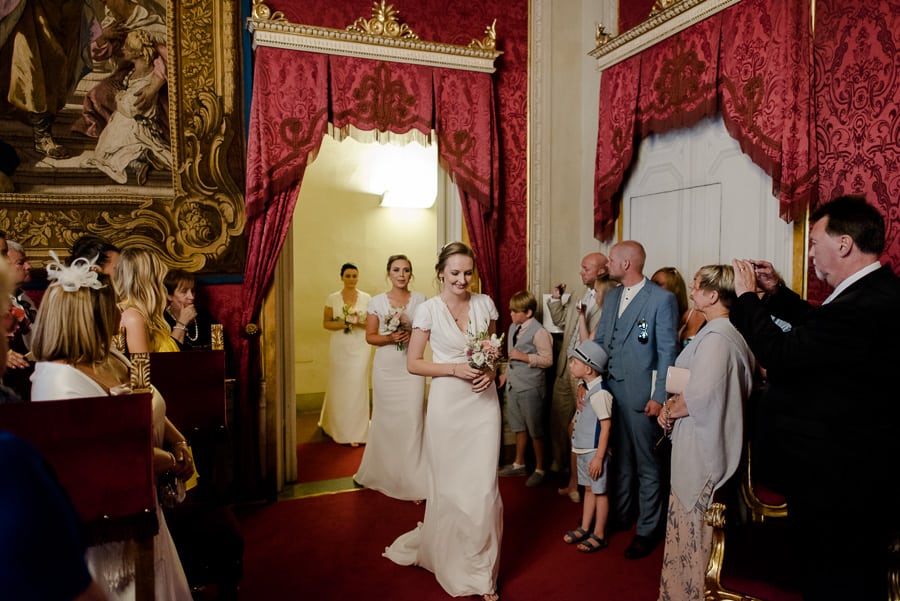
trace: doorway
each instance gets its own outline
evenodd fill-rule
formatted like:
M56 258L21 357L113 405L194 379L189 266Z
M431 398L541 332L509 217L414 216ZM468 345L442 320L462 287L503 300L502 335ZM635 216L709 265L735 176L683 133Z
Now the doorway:
M290 229L277 265L269 315L272 322L266 331L270 370L264 381L278 384L278 390L266 390L266 408L261 408L261 456L277 490L296 478L297 414L305 413L303 423L309 425L311 413L318 417L327 381L329 332L322 327L323 307L328 294L340 288L340 266L347 261L358 265L360 273L359 288L373 296L388 289L385 260L392 254L405 253L413 263L415 277L410 287L430 298L437 292L433 268L438 249L446 242L463 238L463 220L458 190L444 170L438 166L436 146L424 147L416 142L403 145L359 142L349 137L340 142L326 135L315 159L306 171ZM420 182L412 186L419 196L435 199L428 208L402 208L381 206L384 191L404 189L413 180ZM267 440L265 429L279 439ZM310 428L303 426L300 431L310 435Z

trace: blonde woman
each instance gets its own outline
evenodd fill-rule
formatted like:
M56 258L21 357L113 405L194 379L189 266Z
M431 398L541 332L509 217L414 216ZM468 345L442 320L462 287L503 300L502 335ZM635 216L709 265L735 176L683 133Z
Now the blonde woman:
M32 352L37 362L33 376L32 401L59 400L128 393L129 365L127 359L113 348L112 340L118 328L120 315L109 277L92 270L93 263L81 257L66 268L55 258L47 267L51 283L43 298L36 320ZM128 542L113 542L89 548L86 558L92 573L111 601L132 601L135 597L135 577L132 560L135 545ZM185 438L165 416L165 401L154 391L152 405L154 456L154 471L157 476L170 472L183 480L193 475L193 465ZM156 508L159 530L154 540L155 589L157 598L178 601L192 601L190 590L162 511L158 504Z
M730 310L736 299L733 268L729 265L707 265L698 270L692 281L690 295L695 307L706 318L706 324L677 358L674 366L690 370L690 377L682 392L669 397L658 417L658 423L672 439L671 484L659 601L703 600L706 569L712 543L712 527L705 520L705 512L712 503L713 495L737 470L743 446L743 407L752 390L756 361L745 340L729 320Z
M164 279L168 269L156 254L148 250L139 248L127 248L122 250L114 273L115 288L119 298L119 307L121 311L121 325L125 335L125 347L128 353L157 352L166 352L179 351L178 346L171 336L171 331L164 317L167 297Z

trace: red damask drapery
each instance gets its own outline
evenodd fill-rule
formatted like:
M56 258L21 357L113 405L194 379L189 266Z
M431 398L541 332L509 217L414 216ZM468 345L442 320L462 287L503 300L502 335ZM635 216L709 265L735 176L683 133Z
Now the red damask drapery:
M290 224L304 172L318 148L330 122L338 129L350 128L406 133L414 129L428 136L433 128L439 143L439 160L458 186L485 293L495 298L499 288L496 257L497 223L499 204L499 159L492 75L488 74L261 47L256 50L248 152L248 178L246 199L248 250L244 280L242 321L250 325L257 318ZM247 382L257 381L258 347L245 337L241 347L242 398L248 398ZM243 417L249 425L256 421L249 403L241 403ZM241 428L249 444L252 440L254 428Z
M614 198L633 159L635 141L648 135L691 125L719 110L730 134L739 142L743 151L773 178L773 192L779 196L782 217L795 218L815 192L816 157L813 142L815 133L812 94L812 46L809 0L744 0L633 57L607 69L602 75L595 181L595 236L601 240L611 239L617 214Z

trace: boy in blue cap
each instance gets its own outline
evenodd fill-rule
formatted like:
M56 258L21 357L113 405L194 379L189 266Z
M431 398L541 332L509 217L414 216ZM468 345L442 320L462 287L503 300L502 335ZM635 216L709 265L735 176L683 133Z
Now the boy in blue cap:
M609 509L609 502L607 494L607 479L613 398L601 376L606 371L608 356L604 349L592 340L585 340L569 352L569 369L574 379L579 380L579 388L585 388L577 394L578 408L575 414L572 442L572 452L577 455L578 484L585 487L585 492L581 525L574 530L566 532L563 539L566 544L577 544L577 550L586 553L592 553L607 547L605 532Z

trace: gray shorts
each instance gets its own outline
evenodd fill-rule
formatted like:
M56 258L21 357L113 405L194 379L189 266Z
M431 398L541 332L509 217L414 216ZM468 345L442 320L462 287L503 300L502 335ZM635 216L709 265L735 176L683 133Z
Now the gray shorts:
M596 452L590 452L583 454L577 454L577 474L578 484L584 486L595 494L607 494L607 479L609 468L609 452L606 453L603 459L603 468L600 477L596 480L591 479L589 472L589 464Z
M537 388L525 390L514 390L507 386L506 391L506 416L511 431L515 433L527 431L532 438L542 438L544 434L544 404L545 394L543 388Z

